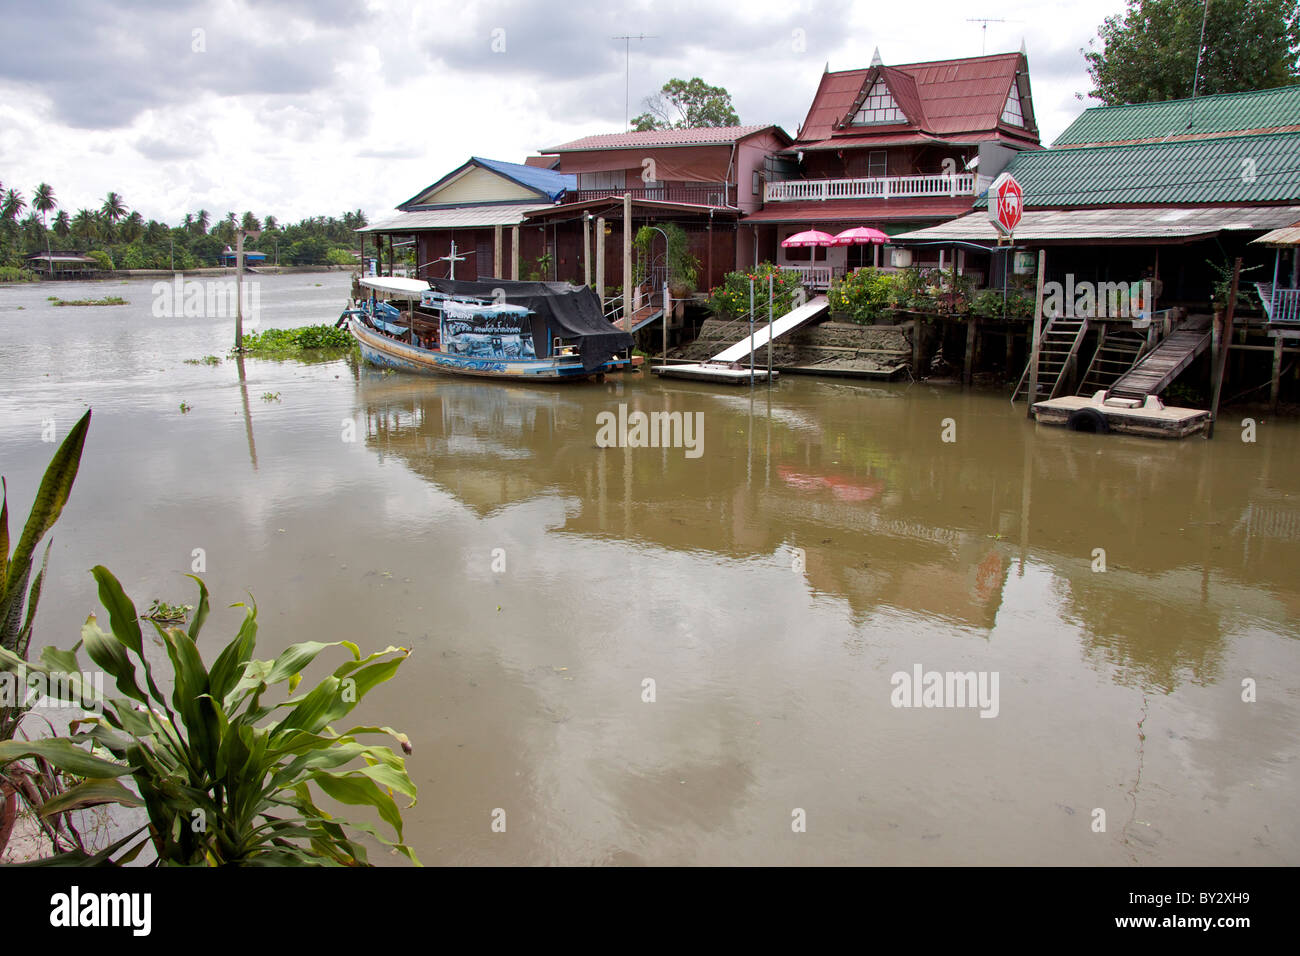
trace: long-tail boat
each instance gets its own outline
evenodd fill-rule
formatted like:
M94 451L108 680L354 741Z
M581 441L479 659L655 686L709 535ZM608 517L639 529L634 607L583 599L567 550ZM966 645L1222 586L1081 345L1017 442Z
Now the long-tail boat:
M632 337L605 320L594 292L585 286L556 283L493 280L474 282L435 279L430 281L397 277L362 277L358 285L370 295L358 297L340 317L359 344L363 358L374 365L412 372L438 372L518 380L578 380L602 377L606 373L631 367Z

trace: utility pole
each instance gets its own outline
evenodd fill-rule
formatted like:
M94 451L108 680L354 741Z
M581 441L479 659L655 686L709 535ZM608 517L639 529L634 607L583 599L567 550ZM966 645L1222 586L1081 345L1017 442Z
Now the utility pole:
M251 231L246 233L243 229L238 229L236 242L237 246L236 253L237 282L236 295L236 330L235 351L240 353L243 349L242 342L242 325L243 321L242 308L244 285L244 241L246 236L255 239L261 235L260 231Z
M625 131L630 128L630 40L641 40L657 38L657 35L650 35L640 34L638 35L620 35L612 38L617 40L621 39L625 41Z
M434 261L444 261L450 264L449 279L455 281L455 262L467 260L467 256L463 255L457 255L457 245L453 238L450 244L450 252L448 256L440 257Z

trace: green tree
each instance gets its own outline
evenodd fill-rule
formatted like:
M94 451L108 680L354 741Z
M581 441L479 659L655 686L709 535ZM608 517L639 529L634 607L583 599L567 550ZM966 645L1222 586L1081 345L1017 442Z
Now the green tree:
M99 207L99 213L110 226L116 226L126 215L126 203L122 202L121 196L116 193L109 193L104 199L104 205Z
M256 232L261 231L261 225L257 217L250 211L246 211L241 219L240 228L245 232Z
M27 204L21 193L11 188L4 192L3 196L0 200L0 218L10 222L16 223Z
M1106 18L1098 30L1102 50L1094 39L1083 52L1094 87L1089 94L1109 105L1178 99L1191 96L1198 52L1202 53L1196 96L1274 88L1300 80L1300 7L1292 0L1208 0L1208 13L1200 0L1129 0L1126 13ZM1201 47L1203 16L1205 45Z
M71 221L70 230L73 237L86 243L89 247L97 236L99 224L94 212L88 209L82 208L76 214Z
M40 183L33 194L32 207L40 213L42 224L45 224L47 214L56 208L57 204L53 189L47 183Z
M60 210L55 218L53 229L56 235L65 238L69 236L71 232L71 220L66 210Z
M195 223L198 233L202 235L206 235L210 224L210 215L206 209L201 209L198 213L195 219Z
M640 131L705 127L719 127L739 125L740 120L733 106L730 95L725 88L707 85L700 77L687 81L675 78L668 81L657 94L643 100L647 111L632 119L633 130Z

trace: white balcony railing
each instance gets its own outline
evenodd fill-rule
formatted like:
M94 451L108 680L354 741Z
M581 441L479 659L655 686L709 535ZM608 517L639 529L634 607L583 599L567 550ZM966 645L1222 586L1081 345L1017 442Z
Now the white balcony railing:
M780 270L799 275L801 283L808 288L817 289L828 289L833 279L842 274L843 268L829 266L779 265Z
M975 173L957 173L894 177L818 180L793 180L766 183L764 196L765 202L776 202L843 199L873 199L974 196L975 192Z

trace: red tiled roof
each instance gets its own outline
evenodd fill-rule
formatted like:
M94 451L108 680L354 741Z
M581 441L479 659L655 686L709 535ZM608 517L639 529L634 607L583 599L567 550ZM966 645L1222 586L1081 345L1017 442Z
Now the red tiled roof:
M772 129L789 142L790 137L778 127L769 124L725 127L705 127L594 135L585 137L541 151L547 153L604 149L621 149L643 147L661 147L707 145L728 145L758 133Z
M825 223L851 221L864 224L875 222L922 220L927 219L944 221L972 212L973 197L935 199L930 198L850 201L820 201L777 203L769 203L765 209L745 217L741 223L776 223L780 222Z
M999 120L1018 70L1028 74L1028 62L1020 52L970 58L946 60L825 73L795 144L823 142L838 134L859 138L871 136L871 130L879 130L881 136L909 131L945 137L983 132L1036 143L1037 131L1009 126ZM908 121L869 127L839 128L867 83L873 83L877 75L882 76Z
M814 142L801 142L790 148L804 151L831 150L868 146L873 148L902 145L921 145L935 143L943 143L954 146L977 145L982 142L1006 139L1005 135L997 131L976 132L946 137L918 132L901 131L894 133L855 135L838 135L832 138Z

